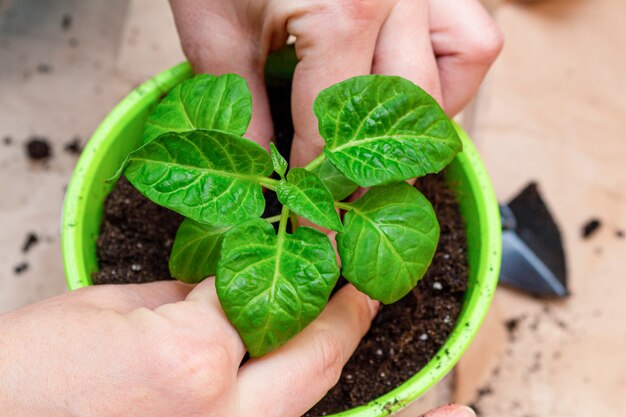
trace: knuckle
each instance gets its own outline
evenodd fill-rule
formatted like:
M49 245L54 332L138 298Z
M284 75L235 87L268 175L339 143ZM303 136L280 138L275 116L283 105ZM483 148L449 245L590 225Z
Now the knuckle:
M375 0L342 0L336 3L340 6L341 10L346 17L352 20L358 21L365 20L372 20L376 18L380 9L380 5L382 2Z
M372 26L372 23L382 19L381 6L383 2L371 0L343 0L337 2L336 19L337 25L336 27L340 34L349 37L357 36Z
M231 385L232 354L226 346L220 343L209 346L195 343L184 336L173 336L154 344L151 349L152 355L151 359L159 373L157 378L162 386L170 387L188 397L192 403L218 398L226 393Z
M467 51L477 60L484 62L492 62L498 56L504 45L504 37L502 32L498 26L493 21L488 25L486 25L482 31L467 37L468 46L467 47Z
M319 365L318 374L321 379L328 387L332 387L338 382L343 366L343 347L341 342L334 332L328 329L321 329L318 331L316 351L315 354Z
M301 23L293 26L300 28L293 34L298 35L304 33L325 37L329 36L340 41L350 40L366 31L371 31L375 26L372 22L384 20L385 15L384 11L386 2L374 0L326 0L313 3L297 13L300 18L294 20Z

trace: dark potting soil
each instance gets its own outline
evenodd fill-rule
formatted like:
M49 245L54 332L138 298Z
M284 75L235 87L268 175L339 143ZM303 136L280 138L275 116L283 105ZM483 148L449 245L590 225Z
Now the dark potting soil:
M26 237L25 241L22 247L22 253L26 253L34 246L39 242L39 238L35 233L31 232L29 232Z
M598 231L602 224L601 220L597 218L593 218L589 220L582 226L581 231L581 235L583 239L588 239L594 234Z
M100 237L97 241L97 254L99 261L100 271L93 274L93 284L126 283L140 283L167 279L171 279L168 266L169 256L176 232L183 219L180 215L156 205L141 195L123 176L118 182L115 188L106 199Z
M81 138L77 136L75 136L68 142L64 145L64 151L75 156L79 156L81 154L82 150L81 142L82 142Z
M418 187L433 204L441 227L440 242L430 269L414 290L397 303L383 307L374 321L371 328L344 369L339 382L306 416L323 416L364 404L396 387L422 368L436 353L451 332L461 308L467 280L466 238L460 213L452 191L446 187L442 176L432 175L419 180ZM182 217L152 203L136 191L123 177L106 200L101 235L97 242L97 250L101 270L93 276L94 284L117 283L135 283L169 279L168 262L171 246ZM276 214L280 209L273 195L267 194L266 216Z
M29 264L26 262L22 262L20 263L14 267L14 273L17 275L21 274L29 269Z
M52 152L49 144L46 138L32 136L28 141L25 146L26 151L27 155L31 160L36 161L45 160L51 157Z

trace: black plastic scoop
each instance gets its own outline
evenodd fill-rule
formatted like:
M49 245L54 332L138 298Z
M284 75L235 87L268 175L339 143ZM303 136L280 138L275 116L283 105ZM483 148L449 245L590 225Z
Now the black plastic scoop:
M566 265L565 256L559 229L539 193L537 184L533 182L528 185L514 198L508 204L500 206L503 230L503 256L499 282L536 296L545 297L564 297L568 296Z

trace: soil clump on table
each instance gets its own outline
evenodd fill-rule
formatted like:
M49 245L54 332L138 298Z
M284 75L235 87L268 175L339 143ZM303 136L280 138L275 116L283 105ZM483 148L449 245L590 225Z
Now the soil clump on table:
M49 143L46 138L36 137L31 137L28 141L25 146L27 155L30 160L35 161L40 161L49 159L52 155L52 151Z

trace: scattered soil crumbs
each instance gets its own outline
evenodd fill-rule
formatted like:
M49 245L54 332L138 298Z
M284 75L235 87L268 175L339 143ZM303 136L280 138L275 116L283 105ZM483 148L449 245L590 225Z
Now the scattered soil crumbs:
M39 161L48 159L52 154L50 146L47 139L38 137L31 137L26 144L26 149L27 155L31 160L35 161Z
M13 141L12 137L8 136L5 136L3 139L3 143L8 146L9 145L11 145Z
M591 237L601 226L601 222L598 218L594 218L587 221L582 228L581 233L583 239L587 239Z
M366 403L396 387L422 368L435 354L451 332L461 308L467 280L466 238L462 221L453 193L446 187L441 176L427 176L417 185L433 204L440 223L441 237L435 257L427 274L413 291L397 303L382 308L371 328L344 369L340 381L306 416L328 415ZM94 284L140 282L169 279L168 262L171 246L182 217L177 214L153 204L138 193L123 177L107 199L101 235L96 245L101 270L93 276ZM270 202L274 199L268 195L267 216L278 209Z
M509 341L514 341L516 338L517 332L519 328L520 322L525 319L525 316L519 316L521 317L516 317L509 319L504 322L504 325L507 331L508 335Z
M48 74L52 72L52 67L48 64L46 64L42 63L37 66L37 72L41 73L42 74Z
M36 234L32 232L27 235L24 243L22 247L22 253L26 253L35 245L39 242L39 238Z
M82 141L80 137L76 136L71 140L67 143L65 144L64 149L67 153L77 156L82 152L82 147L81 143Z
M100 265L100 272L93 274L93 284L116 283L136 283L171 279L168 267L169 256L176 232L183 218L178 214L156 205L137 192L125 179L121 177L115 189L108 197L105 203L105 213L100 236L97 242L97 254Z
M14 267L14 272L17 276L18 275L28 270L29 266L29 264L25 262L22 262Z
M441 226L441 238L432 264L426 275L414 290L398 302L382 308L372 326L343 370L339 383L312 409L305 416L309 417L326 415L349 409L368 402L398 386L422 368L435 354L447 338L453 327L461 308L467 280L466 238L460 213L453 194L445 185L441 176L428 176L419 181L418 187L432 203Z
M469 407L473 409L478 415L482 414L480 413L479 404L484 398L493 394L493 390L491 386L489 385L485 385L477 390L475 399L469 405Z
M61 21L61 28L63 31L67 31L71 28L72 24L72 16L69 14L64 14Z

